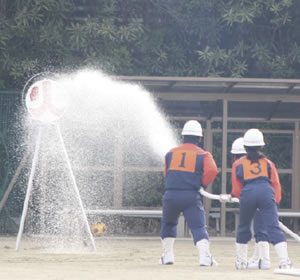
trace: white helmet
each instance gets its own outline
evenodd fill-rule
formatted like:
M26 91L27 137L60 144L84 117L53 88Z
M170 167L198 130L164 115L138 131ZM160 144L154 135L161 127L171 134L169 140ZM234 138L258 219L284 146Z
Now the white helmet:
M202 128L200 123L198 121L194 120L190 120L186 122L182 130L182 135L188 135L199 136L203 136L202 132Z
M257 129L249 129L244 135L244 146L264 146L265 144L263 135L261 131Z
M240 137L236 139L232 144L231 153L234 154L245 154L247 153L244 147L244 138L242 137Z

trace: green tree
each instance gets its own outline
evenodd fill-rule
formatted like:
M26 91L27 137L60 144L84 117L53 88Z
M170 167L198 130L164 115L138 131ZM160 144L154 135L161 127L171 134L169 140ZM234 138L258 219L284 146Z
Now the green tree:
M199 76L250 77L297 78L300 73L300 33L299 26L300 1L290 0L194 0L190 1L174 0L17 0L0 0L0 89L21 88L31 75L44 71L67 71L89 66L99 68L110 74L119 75Z

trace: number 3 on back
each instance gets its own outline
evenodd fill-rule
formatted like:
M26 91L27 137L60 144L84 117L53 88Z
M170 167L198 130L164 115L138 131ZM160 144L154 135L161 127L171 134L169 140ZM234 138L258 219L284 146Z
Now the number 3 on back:
M249 171L254 175L257 175L261 173L262 172L261 165L259 162L254 164L250 165L254 168Z
M243 162L244 175L244 179L252 179L263 176L266 177L268 177L268 166L266 161L264 160L258 160L260 161L256 163L256 162L251 164L251 162L247 160Z

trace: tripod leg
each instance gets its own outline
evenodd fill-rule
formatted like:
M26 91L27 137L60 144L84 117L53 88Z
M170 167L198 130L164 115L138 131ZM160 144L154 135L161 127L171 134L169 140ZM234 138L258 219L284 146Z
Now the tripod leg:
M35 147L34 156L33 158L31 170L29 178L27 190L23 207L23 209L20 224L16 242L16 250L18 251L19 249L22 236L23 233L25 220L28 208L28 205L32 189L33 179L36 168L36 164L37 164L40 147L41 137L41 128L39 128L38 134Z

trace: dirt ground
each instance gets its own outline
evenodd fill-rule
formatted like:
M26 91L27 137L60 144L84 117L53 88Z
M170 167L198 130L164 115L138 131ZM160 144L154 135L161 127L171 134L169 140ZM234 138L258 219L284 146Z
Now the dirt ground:
M34 239L22 239L20 251L15 251L16 237L0 237L0 280L7 280L42 280L46 279L57 280L65 279L80 280L98 279L105 280L148 280L186 279L190 280L197 279L228 279L232 280L243 279L275 279L279 280L286 279L300 278L296 276L289 276L274 274L272 270L278 267L278 259L272 246L270 251L272 264L272 269L267 271L238 271L234 269L235 254L233 238L211 238L211 251L219 265L215 267L199 267L198 262L198 257L196 249L193 245L191 239L177 239L175 243L175 264L166 266L158 265L158 260L161 254L161 246L159 238L130 238L104 237L96 239L97 252L50 252L46 250ZM289 254L295 268L300 268L300 243L292 240L288 240L288 246ZM253 243L249 243L249 256L253 251Z

